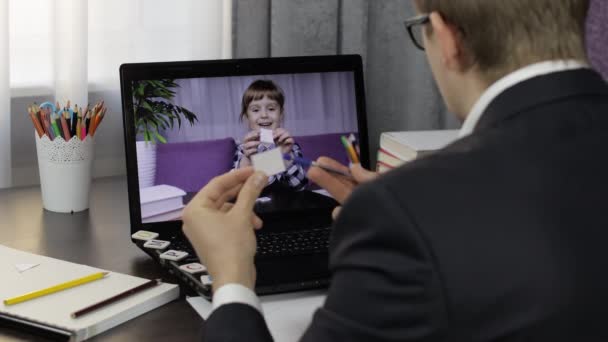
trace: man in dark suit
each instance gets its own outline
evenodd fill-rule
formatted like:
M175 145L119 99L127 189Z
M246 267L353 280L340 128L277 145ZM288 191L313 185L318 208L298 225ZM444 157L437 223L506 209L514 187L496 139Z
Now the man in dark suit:
M608 315L608 259L604 246L608 241L608 86L597 73L588 68L584 51L583 25L589 2L582 0L519 0L499 1L477 0L419 0L415 2L421 15L407 22L414 44L425 49L437 83L450 110L464 120L460 139L447 148L358 186L350 195L356 184L330 175L312 167L307 176L330 191L345 205L336 220L330 246L331 285L325 304L315 314L303 341L608 341L608 329L604 328ZM270 336L253 293L255 240L251 227L261 228L262 223L250 210L265 182L266 176L246 169L219 177L202 190L184 213L184 229L214 279L214 311L206 322L205 335L207 341L270 341ZM350 169L359 181L372 177L359 167ZM238 194L235 206L227 205L226 200ZM335 163L324 158L321 163Z

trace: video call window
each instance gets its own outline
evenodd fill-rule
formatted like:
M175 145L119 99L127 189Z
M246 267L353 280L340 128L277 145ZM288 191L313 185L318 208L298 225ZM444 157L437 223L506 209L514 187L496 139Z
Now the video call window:
M346 153L340 141L340 136L358 135L354 77L353 72L329 72L297 74L151 80L133 82L133 107L137 136L137 153L142 223L180 220L183 208L194 195L214 177L235 169L251 165L251 155L279 147L283 154L313 160L321 156L328 156L348 165ZM310 193L328 195L305 178L306 170L298 164L288 162L285 172L269 177L268 184L258 201L262 203L272 202L275 194L290 197L302 197Z

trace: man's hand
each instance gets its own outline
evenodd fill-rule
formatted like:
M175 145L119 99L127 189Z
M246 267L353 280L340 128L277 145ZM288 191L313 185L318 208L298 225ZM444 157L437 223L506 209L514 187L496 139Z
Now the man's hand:
M346 172L350 172L354 179L350 179L337 175L329 173L318 167L311 167L306 176L312 181L328 191L340 204L343 204L357 185L374 179L379 174L363 169L360 164L354 164L349 168L330 158L324 157L320 157L317 161L318 164L326 166ZM334 219L338 216L341 207L337 206L331 214Z
M228 283L237 283L245 286L253 290L256 277L254 262L254 257L256 250L256 241L254 230L262 227L262 220L254 214L253 209L256 200L267 182L267 176L263 173L254 171L250 167L233 171L215 178L198 193L185 208L183 214L183 230L195 249L202 263L205 264L213 280L214 290ZM227 202L238 195L235 205Z

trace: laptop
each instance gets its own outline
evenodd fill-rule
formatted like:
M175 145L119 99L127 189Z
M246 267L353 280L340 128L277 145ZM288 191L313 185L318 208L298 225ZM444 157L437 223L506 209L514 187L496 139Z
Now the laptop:
M133 242L194 292L210 298L212 281L182 231L181 212L195 194L213 178L233 169L249 165L253 155L278 147L286 155L314 160L321 156L329 156L347 165L347 155L341 141L342 136L358 141L362 165L368 167L368 145L362 65L360 55L327 56L123 64L120 68L121 89L124 124L131 234ZM269 178L268 185L256 202L254 211L264 222L263 228L257 232L257 250L255 261L257 272L256 291L259 295L325 287L329 285L328 248L332 222L331 213L337 202L325 191L306 179L304 166L286 160L286 171Z

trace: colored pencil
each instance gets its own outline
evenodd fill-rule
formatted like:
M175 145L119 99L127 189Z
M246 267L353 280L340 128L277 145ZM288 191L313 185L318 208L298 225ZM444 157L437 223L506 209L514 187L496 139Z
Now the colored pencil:
M40 122L38 120L35 115L31 110L29 113L29 115L34 125L36 131L40 139L44 134L44 131L42 127Z
M3 300L4 305L12 305L47 295L71 288L77 286L85 284L93 281L98 280L106 276L109 272L98 272L93 274L83 277L72 280L39 290L31 292L11 298Z
M139 293L145 290L153 287L161 283L160 279L154 279L145 283L125 291L101 301L93 304L77 311L71 314L71 318L77 318L115 303L121 300L129 297Z

